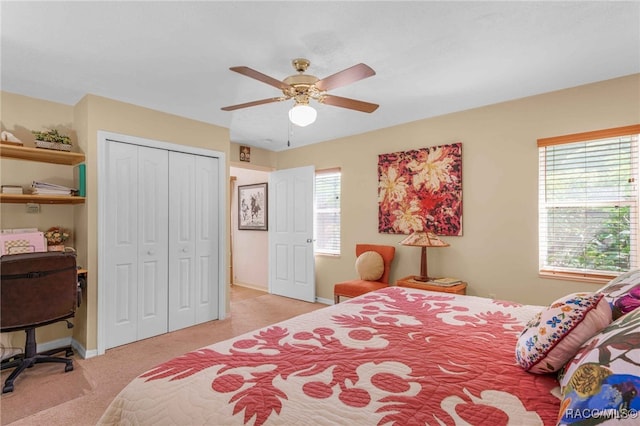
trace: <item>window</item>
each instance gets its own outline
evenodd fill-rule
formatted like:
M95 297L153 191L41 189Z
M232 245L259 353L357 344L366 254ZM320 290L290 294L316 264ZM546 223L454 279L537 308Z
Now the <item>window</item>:
M315 232L315 254L340 255L340 232L341 212L340 208L341 188L341 171L338 169L317 171L315 179L315 222L314 226Z
M541 274L555 274L566 279L605 280L638 266L638 137L640 125L624 127L538 140L539 158L539 265Z

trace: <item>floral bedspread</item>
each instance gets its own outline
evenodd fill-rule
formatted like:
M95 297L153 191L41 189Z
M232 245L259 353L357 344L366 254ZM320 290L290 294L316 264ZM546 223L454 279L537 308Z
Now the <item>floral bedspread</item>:
M389 287L182 355L156 367L132 381L115 399L101 418L100 424L247 425L339 424L364 425L535 425L556 423L560 401L555 395L558 385L556 377L526 373L516 363L514 353L517 336L525 324L541 307L527 306L481 298L394 287Z

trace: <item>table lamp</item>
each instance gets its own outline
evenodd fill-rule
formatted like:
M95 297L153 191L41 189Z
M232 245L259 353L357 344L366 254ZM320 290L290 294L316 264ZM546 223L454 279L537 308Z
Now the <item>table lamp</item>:
M421 257L421 265L420 276L416 276L413 278L417 281L429 281L433 279L428 276L427 269L427 247L448 247L449 244L441 240L432 232L420 231L416 231L400 242L401 245L420 247L422 248Z

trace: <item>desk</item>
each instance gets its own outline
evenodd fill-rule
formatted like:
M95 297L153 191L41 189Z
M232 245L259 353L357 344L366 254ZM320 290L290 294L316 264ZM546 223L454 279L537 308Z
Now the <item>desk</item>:
M414 279L416 277L412 275L397 280L396 285L400 287L413 288L432 291L450 293L465 295L466 293L467 283L463 282L450 286L442 286L427 282L418 281Z
M81 289L82 290L86 290L87 283L87 279L88 269L78 268L77 271L78 283Z

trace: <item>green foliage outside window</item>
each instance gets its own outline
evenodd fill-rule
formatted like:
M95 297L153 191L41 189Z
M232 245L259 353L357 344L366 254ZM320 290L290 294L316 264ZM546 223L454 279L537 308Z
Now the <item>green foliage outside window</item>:
M580 208L559 208L551 209L548 214L549 219L553 224L549 229L548 241L551 249L547 261L549 266L565 268L620 272L629 270L631 266L631 210L629 206L619 206L584 209ZM553 229L559 229L563 231L554 236ZM571 235L571 239L567 239L566 235Z

